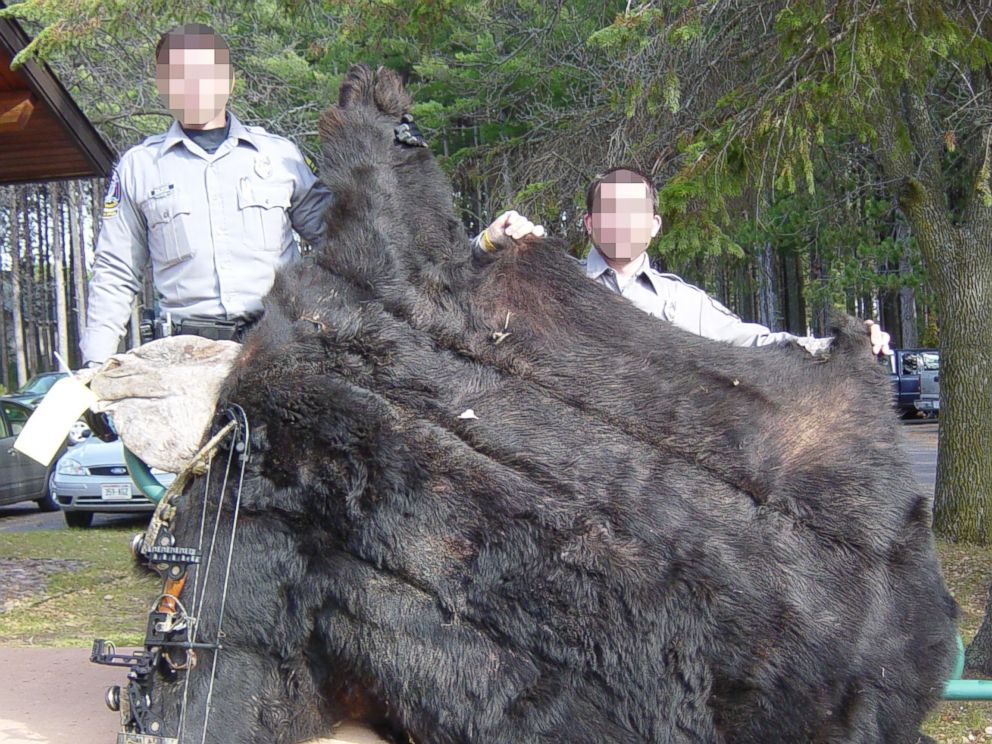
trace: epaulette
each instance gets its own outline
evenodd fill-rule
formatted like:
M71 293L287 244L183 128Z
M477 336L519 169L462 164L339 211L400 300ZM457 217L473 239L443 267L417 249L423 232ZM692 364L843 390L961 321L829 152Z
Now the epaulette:
M659 272L652 268L648 269L657 275L666 279L672 280L682 285L687 288L695 291L706 296L708 298L712 300L712 297L704 290L699 287L688 282L679 276L674 274Z
M701 292L703 291L698 287L687 282L679 276L675 274L660 272L652 268L650 270L662 277L673 280L690 288L695 289Z
M267 130L262 127L255 125L245 125L245 129L254 135L262 135L271 138L285 141L289 141L287 138Z

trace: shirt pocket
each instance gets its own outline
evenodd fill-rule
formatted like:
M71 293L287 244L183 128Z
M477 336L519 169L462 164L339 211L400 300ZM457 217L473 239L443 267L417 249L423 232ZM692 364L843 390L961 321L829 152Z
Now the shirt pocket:
M167 268L187 259L192 255L193 251L190 239L191 232L191 199L172 188L166 193L149 198L142 207L147 222L149 251L152 257L154 268Z
M248 240L262 250L281 253L290 237L290 222L288 213L291 203L292 183L266 183L244 178L239 182L238 193L238 205L244 224L244 234Z

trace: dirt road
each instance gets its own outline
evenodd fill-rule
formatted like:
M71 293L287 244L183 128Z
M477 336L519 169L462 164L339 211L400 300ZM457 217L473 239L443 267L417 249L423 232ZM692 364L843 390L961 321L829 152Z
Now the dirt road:
M119 714L109 711L101 697L108 686L126 683L126 670L89 664L89 649L23 648L0 648L0 667L2 678L0 697L0 742L6 744L113 744L119 725Z

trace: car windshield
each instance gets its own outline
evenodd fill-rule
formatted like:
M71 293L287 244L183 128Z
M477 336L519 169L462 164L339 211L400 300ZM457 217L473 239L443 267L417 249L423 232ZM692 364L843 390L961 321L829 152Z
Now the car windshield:
M34 377L23 386L16 391L17 393L40 394L47 393L50 389L61 376L59 375L45 375Z

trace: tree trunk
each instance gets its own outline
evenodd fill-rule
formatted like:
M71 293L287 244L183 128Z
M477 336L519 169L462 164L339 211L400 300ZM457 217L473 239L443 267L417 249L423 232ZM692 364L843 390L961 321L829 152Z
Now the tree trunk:
M916 293L913 287L904 285L900 288L899 295L900 321L901 337L897 343L904 348L917 348L919 344L919 335L917 325ZM902 271L902 263L899 270Z
M0 379L5 392L12 390L11 383L9 352L7 328L6 299L7 294L5 284L4 273L2 269L2 261L0 261L0 368L2 372ZM12 235L16 217L11 209L8 216L8 236Z
M787 253L782 256L783 272L783 298L785 305L786 331L801 336L805 335L807 326L802 281L803 275L800 256L795 253Z
M965 659L966 667L986 675L992 675L992 591L990 591L989 598L987 602L983 621L975 637L966 650Z
M78 354L78 342L82 339L86 325L87 302L86 297L87 288L86 283L85 241L84 221L81 217L83 213L86 191L84 185L81 181L76 181L72 190L69 205L70 224L72 233L70 247L72 258L72 275L75 302L73 309L75 315L77 334L77 343L74 350ZM81 355L76 358L81 362Z
M26 191L23 195L24 237L23 264L21 268L21 278L24 302L23 315L27 367L29 376L35 374L38 370L38 355L39 337L35 303L35 283L32 238L31 228L27 206L27 196Z
M919 346L919 336L915 287L909 285L906 281L913 271L909 258L904 250L900 256L899 267L899 272L904 281L900 289L899 296L901 338L900 342L903 348L915 348Z
M101 225L103 202L102 196L106 193L106 179L92 179L91 183L89 204L91 213L91 244L95 246L99 230Z
M755 277L755 266L753 262L738 262L735 283L737 288L740 306L747 314L747 318L754 322L759 322L758 287Z
M54 233L56 228L56 207L55 200L51 198L50 185L39 189L37 216L39 227L39 247L35 272L36 282L36 295L40 301L38 311L41 322L38 323L40 332L39 345L39 371L49 371L55 368L56 361L54 357L56 333L55 323L54 286L51 257L53 252Z
M992 348L992 324L988 323L989 291L992 286L992 230L977 231L974 226L950 227L947 234L938 234L925 228L917 236L925 256L942 255L945 266L930 268L936 277L935 286L941 313L941 406L934 525L937 532L954 540L987 544L992 542L992 452L988 444L992 439L992 382L988 374L988 350Z
M27 367L21 303L19 214L18 191L15 187L10 190L11 228L11 252L12 318L16 359L16 388L21 386L27 382Z
M902 346L901 341L903 335L901 325L902 317L900 303L900 290L887 289L880 291L880 313L879 318L882 329L891 335L891 345L895 347Z
M70 365L69 349L68 316L66 297L66 287L63 254L63 231L64 227L62 190L56 182L51 189L53 212L52 218L53 224L52 261L53 285L55 296L56 320L56 350L61 358L63 364Z
M2 369L2 376L0 376L0 384L1 382L5 391L11 391L10 376L10 363L8 345L7 341L8 335L8 327L6 311L6 293L4 285L3 273L0 270L0 369Z
M810 248L809 271L809 281L817 289L810 310L811 318L810 322L812 335L818 337L825 337L827 333L829 306L823 290L825 284L822 253L818 247L814 246Z

